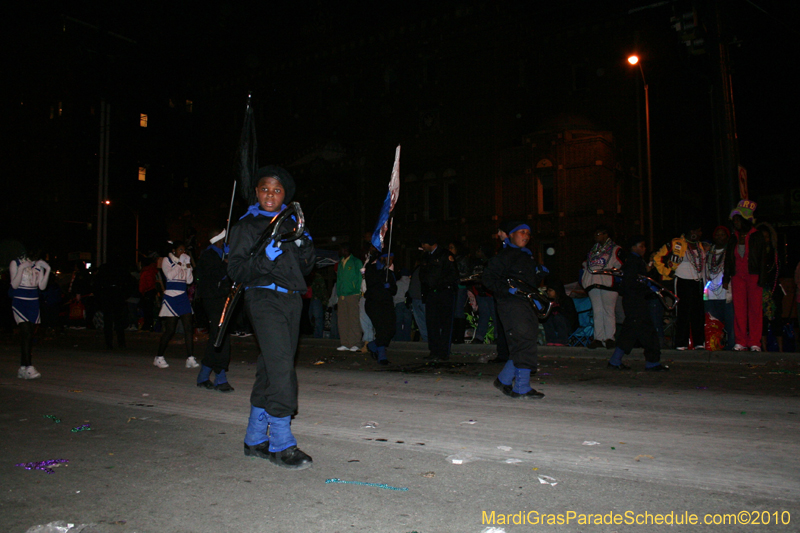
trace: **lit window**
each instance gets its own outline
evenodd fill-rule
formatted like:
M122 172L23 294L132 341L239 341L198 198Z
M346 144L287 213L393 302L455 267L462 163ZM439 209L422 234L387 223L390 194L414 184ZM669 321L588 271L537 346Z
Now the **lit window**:
M146 114L140 114L140 127L145 128L148 126L148 115Z
M193 102L190 100L186 100L186 111L189 113L193 112L192 111Z
M146 181L146 167L139 167L138 180L141 181Z

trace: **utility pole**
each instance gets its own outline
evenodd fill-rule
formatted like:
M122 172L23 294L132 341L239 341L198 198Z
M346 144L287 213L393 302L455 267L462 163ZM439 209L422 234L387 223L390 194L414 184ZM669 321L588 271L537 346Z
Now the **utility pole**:
M738 142L732 84L729 52L723 25L720 2L716 0L713 4L713 36L714 42L711 48L715 56L712 62L714 73L712 77L712 96L714 105L713 114L717 136L716 143L719 150L719 187L718 194L728 205L722 209L723 214L738 202L738 173L739 157Z
M108 166L110 127L110 105L103 98L100 103L100 139L98 155L98 196L96 256L97 267L107 261L107 235L108 207L105 202L108 198Z

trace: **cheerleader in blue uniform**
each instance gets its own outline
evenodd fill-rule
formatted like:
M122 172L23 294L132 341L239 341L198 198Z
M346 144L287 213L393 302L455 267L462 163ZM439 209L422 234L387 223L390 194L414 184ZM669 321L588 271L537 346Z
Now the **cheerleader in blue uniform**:
M165 368L169 366L163 357L166 349L176 330L178 321L181 321L184 332L185 344L188 356L185 364L186 368L196 368L200 366L193 355L193 342L192 309L187 292L187 286L193 282L191 258L186 253L185 245L179 241L174 241L172 252L162 259L161 269L167 281L161 309L159 313L164 329L160 342L157 355L152 363L159 368Z
M39 291L45 289L47 285L50 271L50 266L44 261L38 258L38 253L28 253L11 262L9 266L11 281L12 313L21 333L21 365L18 371L18 378L25 379L33 379L38 378L42 375L32 366L32 347L35 324L40 324Z

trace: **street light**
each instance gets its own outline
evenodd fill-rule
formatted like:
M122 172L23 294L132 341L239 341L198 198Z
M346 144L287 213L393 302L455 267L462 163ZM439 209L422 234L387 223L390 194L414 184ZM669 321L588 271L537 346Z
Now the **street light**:
M645 97L646 123L646 141L647 163L648 185L648 202L649 242L651 251L654 245L653 210L652 176L651 159L650 121L649 102L649 96L648 85L646 81L642 66L637 55L632 55L627 58L630 65L638 65L643 80Z

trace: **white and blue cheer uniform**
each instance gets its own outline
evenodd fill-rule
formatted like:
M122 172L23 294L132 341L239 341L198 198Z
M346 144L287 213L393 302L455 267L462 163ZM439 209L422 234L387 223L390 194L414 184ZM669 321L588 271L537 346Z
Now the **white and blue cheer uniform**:
M162 271L167 281L162 305L159 314L160 317L177 317L193 313L187 292L187 286L193 282L193 276L190 261L187 255L183 254L180 260L170 253L162 262Z
M46 262L39 260L34 265L23 267L21 275L21 280L18 287L14 288L13 283L8 293L12 298L12 311L16 323L28 322L36 324L40 323L39 291L42 284L46 284L49 273L49 267ZM11 262L16 264L17 269L20 269L21 262L18 258Z

